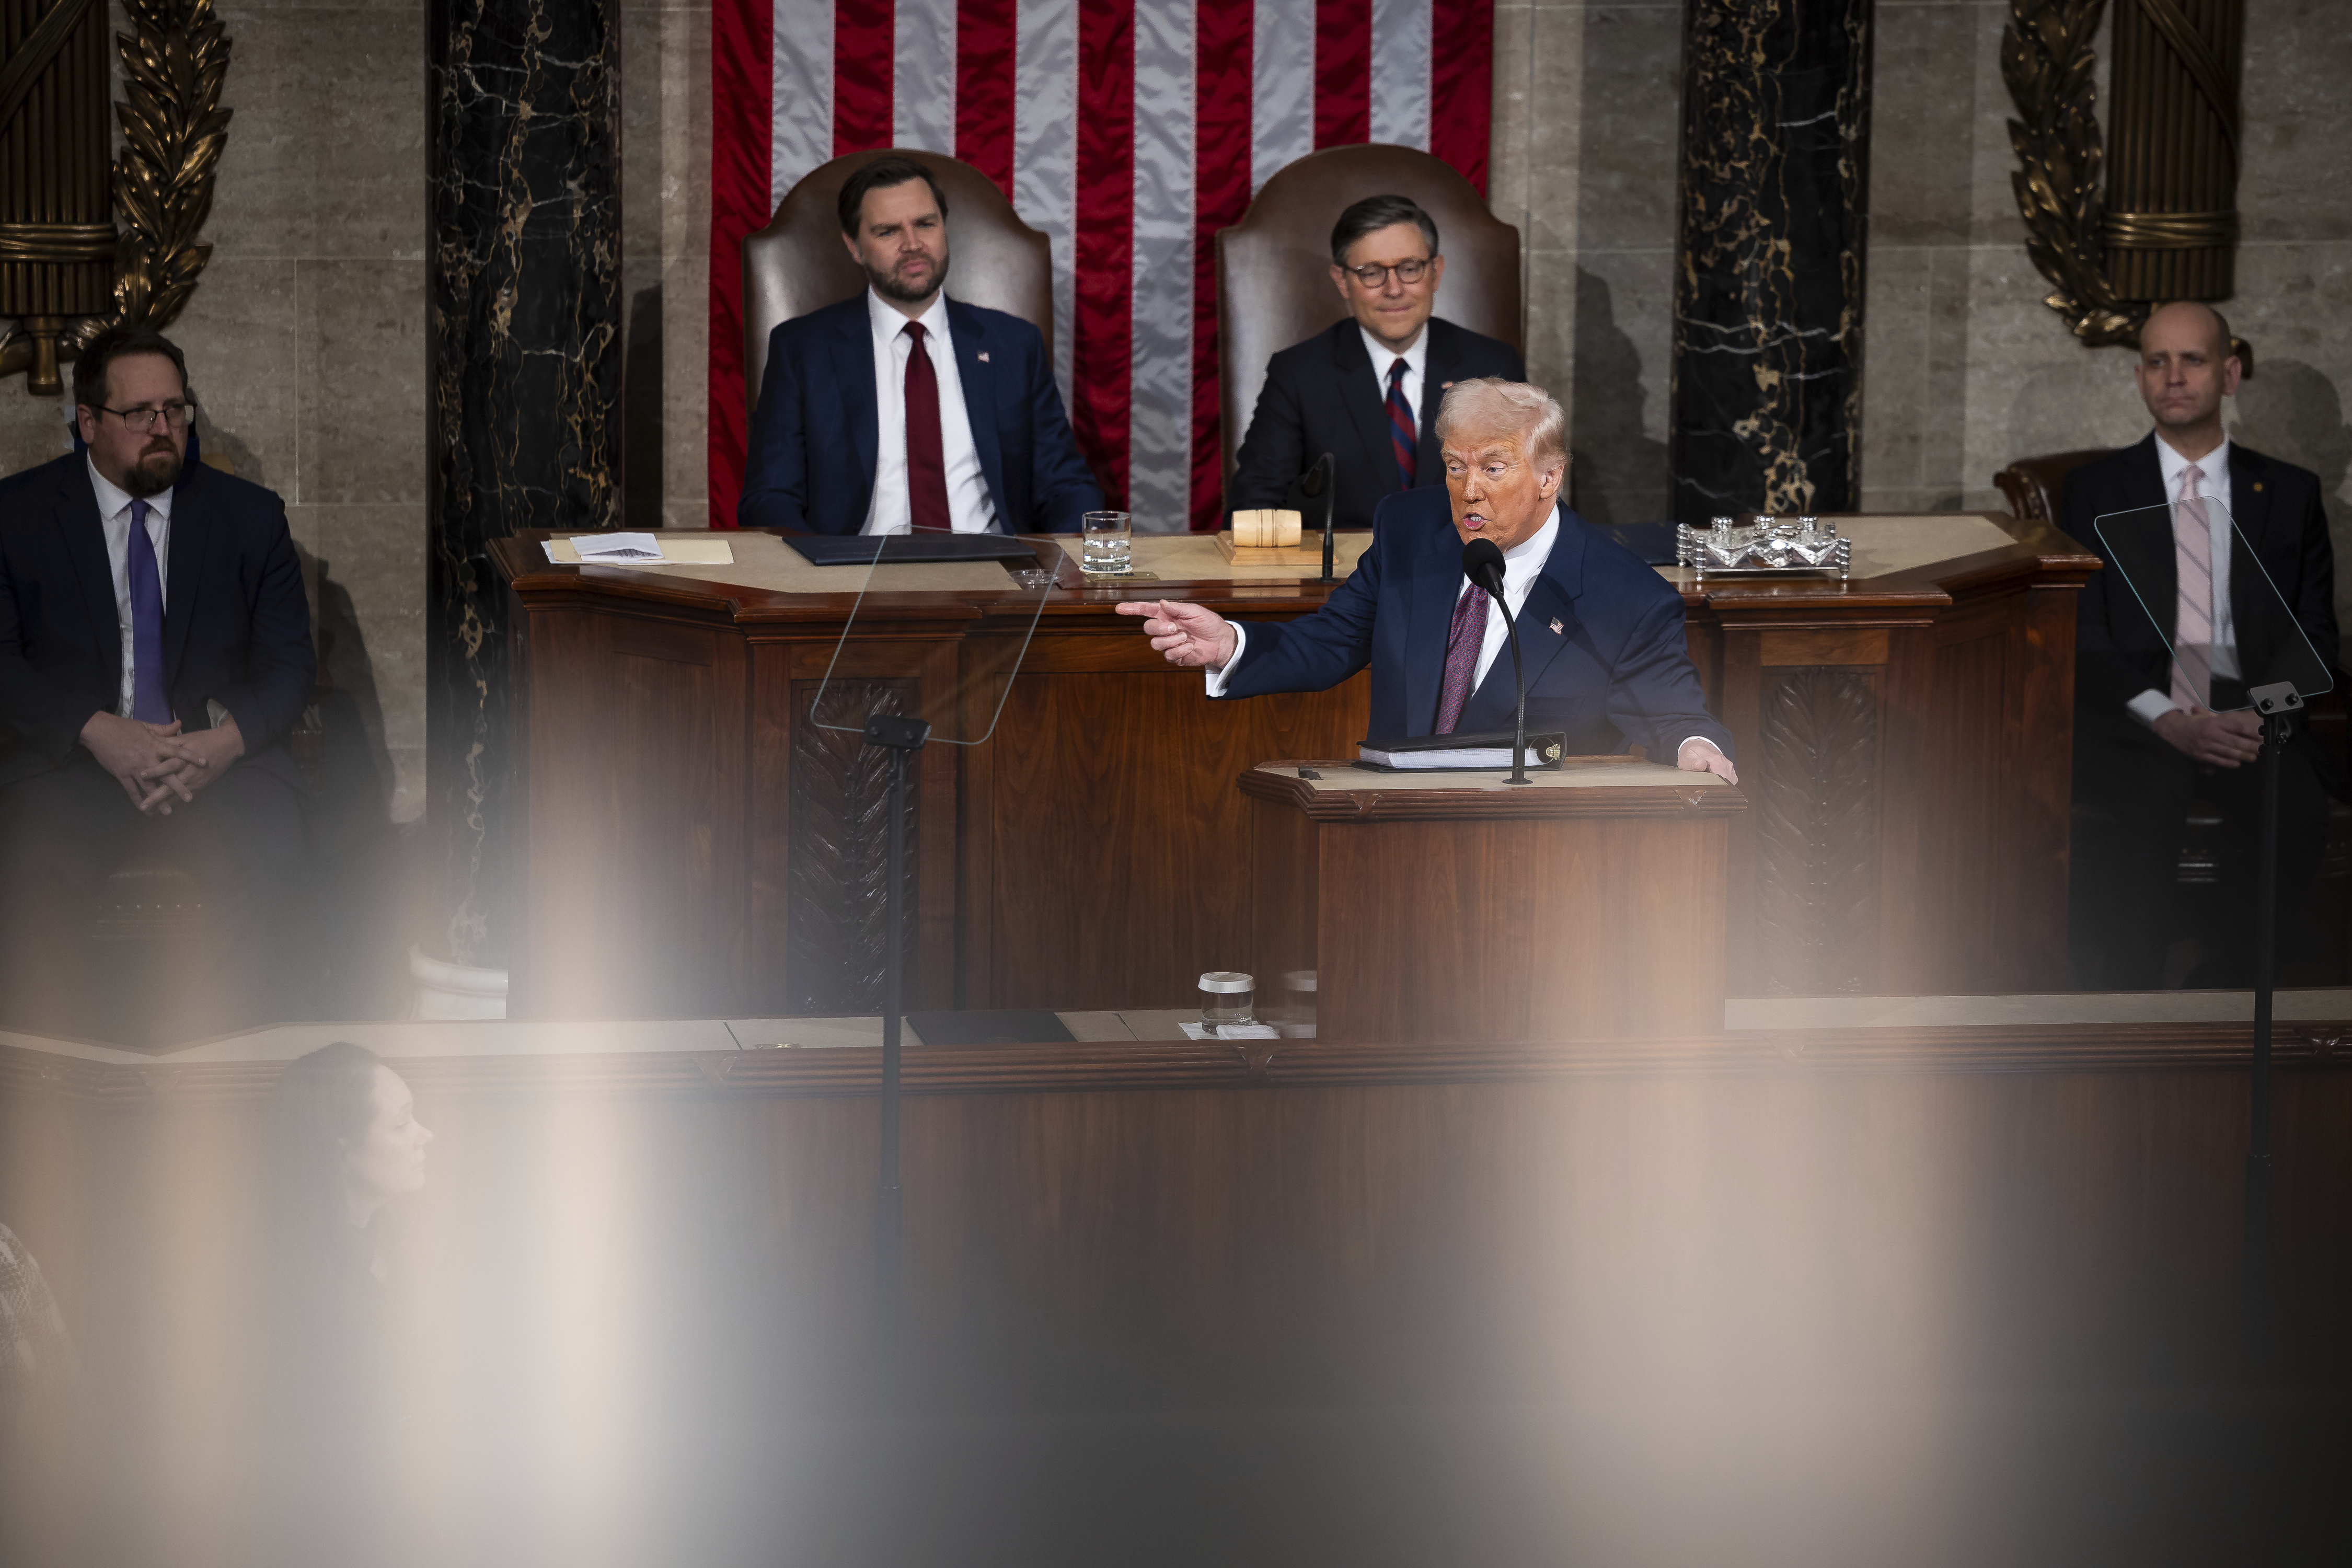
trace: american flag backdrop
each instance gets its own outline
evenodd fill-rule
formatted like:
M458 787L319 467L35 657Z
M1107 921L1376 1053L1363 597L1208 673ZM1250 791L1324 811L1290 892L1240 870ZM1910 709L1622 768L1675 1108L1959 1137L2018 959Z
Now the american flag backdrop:
M1115 505L1124 500L1142 530L1213 527L1221 500L1213 235L1239 219L1257 188L1283 165L1316 149L1369 142L1405 144L1435 153L1485 192L1491 110L1492 0L714 0L709 489L714 526L732 527L744 457L740 240L765 225L793 184L833 156L892 145L950 153L995 180L1024 221L1052 238L1057 375L1080 446Z

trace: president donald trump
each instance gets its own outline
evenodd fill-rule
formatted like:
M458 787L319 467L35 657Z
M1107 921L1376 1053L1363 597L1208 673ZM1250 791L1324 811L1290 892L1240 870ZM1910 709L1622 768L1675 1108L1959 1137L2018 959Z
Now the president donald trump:
M1171 663L1205 668L1212 698L1326 689L1370 666L1370 735L1384 739L1508 729L1516 700L1502 606L1464 574L1463 546L1484 538L1503 551L1505 597L1518 621L1526 669L1528 732L1565 732L1570 754L1620 753L1639 743L1650 757L1737 782L1728 732L1708 711L1685 646L1681 597L1654 570L1578 517L1559 499L1568 461L1561 406L1539 387L1494 379L1459 381L1445 396L1436 422L1447 486L1391 494L1376 509L1372 545L1320 611L1287 623L1234 624L1202 606L1177 601L1121 603L1118 613L1146 616L1145 630Z

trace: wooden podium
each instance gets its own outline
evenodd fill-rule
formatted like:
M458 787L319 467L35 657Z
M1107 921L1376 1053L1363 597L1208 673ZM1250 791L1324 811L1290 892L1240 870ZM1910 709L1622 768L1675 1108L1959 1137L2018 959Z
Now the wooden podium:
M1725 914L1731 821L1747 807L1741 793L1717 777L1623 758L1586 758L1514 787L1502 771L1410 774L1374 772L1339 762L1268 762L1240 776L1251 806L1252 946L1262 1005L1290 972L1315 972L1319 1040L1473 1043L1707 1036L1721 1031L1727 976Z

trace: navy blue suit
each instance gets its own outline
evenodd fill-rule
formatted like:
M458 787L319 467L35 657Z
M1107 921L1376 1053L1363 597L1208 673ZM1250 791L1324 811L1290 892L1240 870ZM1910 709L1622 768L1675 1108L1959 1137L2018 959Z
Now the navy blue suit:
M1328 450L1336 459L1335 527L1369 528L1379 501L1402 489L1384 400L1385 362L1377 368L1366 350L1363 330L1351 316L1313 337L1273 355L1225 495L1228 510L1275 508L1286 505L1289 485ZM1427 322L1428 344L1420 408L1414 410L1419 434L1415 474L1416 488L1443 487L1445 474L1433 423L1446 388L1458 380L1484 377L1525 380L1521 355L1508 345L1434 317Z
M89 988L74 975L97 885L127 859L152 855L190 872L203 889L214 984L201 995L173 998L175 1019L192 1030L238 1026L269 1012L267 986L278 946L272 929L304 842L293 762L284 742L310 699L316 664L302 574L279 499L269 490L189 461L173 495L164 590L165 688L172 711L188 732L210 727L209 701L218 700L235 720L247 753L169 816L142 816L78 739L93 713L115 711L121 697L122 646L111 568L86 458L76 453L0 480L0 1017L74 1027Z
M869 513L879 442L873 341L866 295L863 294L782 323L772 331L759 403L752 416L738 522L742 526L836 534L860 532ZM1039 332L1021 318L950 299L947 308L953 355L976 449L1002 532L1077 532L1083 512L1104 508L1102 494L1078 455Z
M1676 591L1646 564L1561 505L1559 535L1517 619L1527 676L1528 731L1566 733L1570 755L1614 754L1640 743L1655 761L1671 762L1682 741L1697 735L1732 754L1730 733L1709 713L1685 644L1684 606ZM1223 696L1328 689L1369 665L1371 669L1370 734L1374 739L1426 735L1433 731L1451 618L1464 583L1460 544L1444 489L1418 489L1389 497L1375 512L1373 543L1320 611L1287 623L1249 623L1243 654L1227 675ZM1456 727L1465 732L1510 729L1516 702L1512 662L1506 646L1469 700Z

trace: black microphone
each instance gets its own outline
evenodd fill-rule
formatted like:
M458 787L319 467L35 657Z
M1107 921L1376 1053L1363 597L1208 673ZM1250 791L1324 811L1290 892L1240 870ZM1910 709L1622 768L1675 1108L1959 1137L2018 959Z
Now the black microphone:
M1522 784L1531 782L1525 776L1526 746L1526 692L1523 663L1516 623L1505 594L1506 571L1503 552L1491 540L1475 538L1464 547L1462 561L1464 573L1473 584L1484 590L1503 612L1513 662L1517 694L1510 784Z

